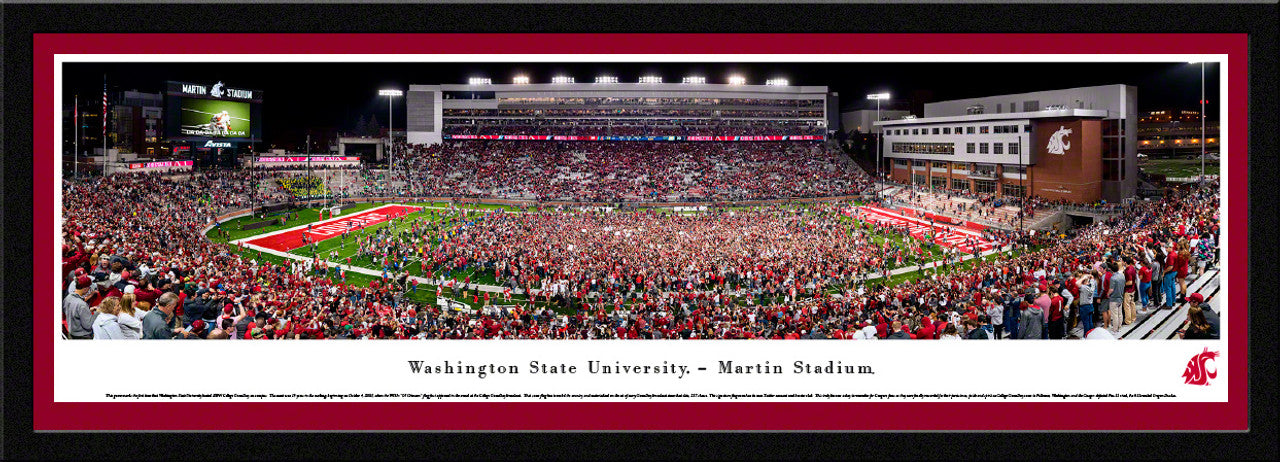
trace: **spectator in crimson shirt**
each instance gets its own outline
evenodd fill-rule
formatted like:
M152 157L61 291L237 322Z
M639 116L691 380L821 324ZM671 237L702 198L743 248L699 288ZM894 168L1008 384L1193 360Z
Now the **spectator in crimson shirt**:
M1127 256L1122 259L1123 272L1125 281L1124 288L1124 292L1122 301L1126 325L1136 321L1136 299L1138 282L1137 279L1137 269L1134 265L1135 261L1130 257Z
M933 324L927 316L924 316L921 321L921 327L916 333L918 339L935 339L935 328Z
M1152 276L1152 269L1150 265L1144 263L1138 271L1139 281L1138 292L1141 305L1143 310L1147 309L1149 305Z
M1064 307L1065 300L1060 294L1062 291L1061 283L1055 282L1053 285L1053 295L1050 299L1047 328L1048 332L1048 338L1052 340L1062 339L1065 335L1065 328Z
M1109 305L1112 291L1110 282L1113 274L1109 268L1101 279L1102 283L1099 287L1098 296L1099 302L1096 306L1101 314L1103 326L1111 326L1111 314L1109 309Z

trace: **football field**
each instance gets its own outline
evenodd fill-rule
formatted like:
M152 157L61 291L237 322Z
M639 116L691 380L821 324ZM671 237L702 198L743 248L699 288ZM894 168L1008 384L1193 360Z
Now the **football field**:
M362 205L351 208L351 213L321 220L317 209L298 210L297 223L269 227L258 231L234 231L229 242L232 251L249 252L257 251L265 259L278 262L308 260L316 256L334 266L342 266L346 271L347 283L364 285L382 278L384 261L379 257L359 256L357 240L388 228L393 235L418 227L426 230L427 241L431 247L438 245L440 234L499 208L508 209L507 213L523 213L506 207L486 206L482 208L450 209L442 204L406 204ZM444 268L435 269L427 265L434 278L454 279L460 283L469 277L472 284L482 285L481 290L489 292L492 303L499 303L501 289L492 272L470 267L455 272ZM892 243L900 245L921 239L921 230L913 229L910 237L883 233L865 228L867 223L889 224L883 217L871 216L864 211L857 217L841 217L850 225L850 233L857 228L869 234L876 244ZM436 288L426 281L420 260L416 256L402 262L402 269L420 284L409 299L435 304ZM958 229L936 237L923 256L927 262L940 259L942 246L955 246L966 252L967 246L959 242L948 242L946 236L963 231ZM920 272L900 274L897 270L889 281L891 285L919 277ZM470 297L463 302L475 308L483 304L483 294L478 300ZM512 293L512 302L527 300L524 295ZM992 249L991 243L982 240L981 251ZM209 236L214 239L216 231L210 231ZM303 235L309 238L304 246ZM445 293L449 297L451 291L446 288ZM328 277L337 280L331 272ZM965 238L977 238L966 234Z

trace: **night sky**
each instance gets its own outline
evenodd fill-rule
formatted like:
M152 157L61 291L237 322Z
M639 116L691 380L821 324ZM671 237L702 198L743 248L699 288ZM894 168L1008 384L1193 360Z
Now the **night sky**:
M308 128L353 131L358 118L376 116L383 127L387 122L387 99L377 95L378 88L407 88L409 84L461 84L471 77L489 77L496 83L510 83L513 75L528 75L533 83L548 83L555 74L573 76L578 83L593 82L596 75L614 75L622 82L634 82L642 75L662 75L664 83L679 82L683 76L705 76L708 83L727 83L728 75L743 74L750 84L763 84L767 78L787 78L792 85L825 85L839 94L843 109L874 107L865 100L866 93L889 91L900 108L919 110L924 102L1094 85L1123 84L1138 86L1139 110L1199 110L1200 66L1179 63L736 63L466 63L231 63L77 63L64 65L64 101L69 103L77 92L83 102L100 94L105 73L111 92L134 89L147 92L163 92L165 80L212 84L220 80L230 87L263 90L263 135L265 143L286 147L300 146ZM1206 67L1207 118L1217 120L1218 65ZM396 98L395 127L403 130L404 117L403 98Z

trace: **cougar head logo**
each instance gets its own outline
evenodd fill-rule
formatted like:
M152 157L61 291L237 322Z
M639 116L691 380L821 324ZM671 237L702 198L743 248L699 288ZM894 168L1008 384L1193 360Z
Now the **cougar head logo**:
M1047 150L1050 154L1064 155L1066 151L1070 149L1070 142L1064 141L1064 137L1073 133L1073 130L1060 126L1060 129L1051 135Z
M1215 360L1220 354L1216 351L1209 351L1206 347L1202 353L1194 356L1190 359L1182 376L1186 384L1197 385L1209 385L1209 379L1216 378L1217 374L1216 368L1210 372L1208 367L1208 363Z
M220 80L218 83L214 85L210 91L210 96L217 98L221 97L223 93L223 84Z

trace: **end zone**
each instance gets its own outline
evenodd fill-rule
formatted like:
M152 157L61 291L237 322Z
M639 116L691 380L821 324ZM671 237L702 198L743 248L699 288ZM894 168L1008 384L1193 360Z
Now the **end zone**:
M356 230L387 221L393 218L403 216L423 209L423 207L397 204L389 204L352 215L304 224L287 229L233 241L231 244L280 252L286 252L303 246L302 236L307 235L316 241L322 241L336 236L347 230Z

